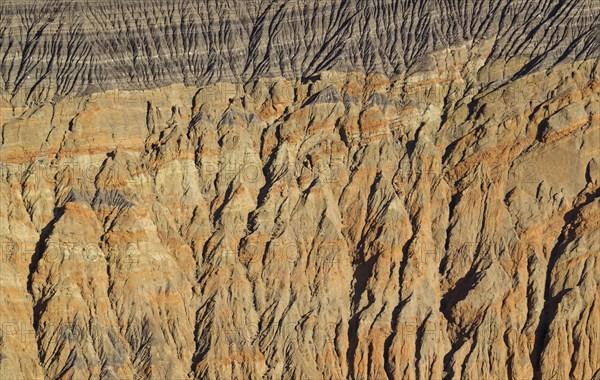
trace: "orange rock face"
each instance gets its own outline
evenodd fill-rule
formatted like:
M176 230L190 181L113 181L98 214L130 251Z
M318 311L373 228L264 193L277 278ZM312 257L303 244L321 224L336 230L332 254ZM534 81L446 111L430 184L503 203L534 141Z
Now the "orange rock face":
M19 378L371 378L505 378L558 377L591 378L597 375L599 326L598 205L598 81L592 62L580 62L579 77L549 84L537 72L485 93L468 93L462 87L456 102L435 98L407 99L386 89L402 85L390 79L334 73L303 85L282 79L260 80L260 87L294 89L261 103L249 88L231 102L203 96L204 89L175 86L139 93L139 104L111 104L110 94L96 94L94 104L79 99L55 105L65 111L53 117L48 107L3 123L1 216L2 262L2 373ZM503 95L527 84L535 84L537 95L507 111ZM35 128L43 128L47 141L7 137L36 135ZM21 152L37 150L46 154L35 161ZM548 75L562 77L569 65L554 68ZM569 97L543 97L568 87Z
M600 79L596 60L583 59L498 82L491 67L463 57L476 47L462 48L434 53L434 62L455 62L395 77L326 71L300 82L281 78L257 79L244 85L221 82L201 87L172 85L150 90L120 93L129 101L117 101L112 91L83 95L34 108L13 108L9 101L2 102L2 143L0 147L0 240L2 270L0 280L0 379L505 379L597 379L600 374L600 164ZM519 70L518 61L503 65L504 77ZM490 54L491 45L481 45L479 55Z

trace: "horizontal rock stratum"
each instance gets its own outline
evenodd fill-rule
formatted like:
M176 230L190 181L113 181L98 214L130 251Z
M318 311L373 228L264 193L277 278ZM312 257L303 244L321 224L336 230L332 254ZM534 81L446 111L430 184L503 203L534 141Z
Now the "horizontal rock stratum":
M112 89L149 89L176 83L199 86L222 81L243 82L253 78L276 77L297 78L310 76L324 70L386 74L390 76L434 69L447 70L444 62L435 62L429 54L453 46L471 47L484 40L492 44L483 52L470 48L470 60L483 59L488 67L496 62L513 62L519 71L499 74L498 79L548 68L559 62L597 58L600 47L600 3L595 0L486 0L466 2L455 0L227 0L4 0L0 6L0 69L2 89L7 96L32 102L55 101L65 96Z
M468 379L600 379L600 137L599 4L595 1L247 1L80 0L74 1L5 1L0 6L0 379L336 379Z

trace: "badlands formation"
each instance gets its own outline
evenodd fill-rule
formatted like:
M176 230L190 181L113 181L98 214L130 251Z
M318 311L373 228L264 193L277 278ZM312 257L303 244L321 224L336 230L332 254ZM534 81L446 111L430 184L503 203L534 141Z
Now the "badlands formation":
M477 1L435 0L95 0L3 0L0 10L0 379L309 379L468 379L600 379L600 3L595 0Z

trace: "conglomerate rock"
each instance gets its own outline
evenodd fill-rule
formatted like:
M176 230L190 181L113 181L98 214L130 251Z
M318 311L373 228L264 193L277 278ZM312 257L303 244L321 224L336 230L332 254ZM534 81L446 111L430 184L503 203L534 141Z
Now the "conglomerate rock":
M600 379L600 85L597 2L439 1L192 1L4 2L0 7L1 138L0 151L0 379L18 379Z

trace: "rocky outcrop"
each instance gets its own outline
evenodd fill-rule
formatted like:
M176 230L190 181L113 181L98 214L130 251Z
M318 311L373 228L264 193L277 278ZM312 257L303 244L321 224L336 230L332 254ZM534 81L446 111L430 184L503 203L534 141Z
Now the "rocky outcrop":
M596 3L481 2L460 6L444 2L266 2L256 3L71 2L57 2L4 4L0 34L5 97L0 102L1 139L0 150L0 378L5 379L456 379L597 379L600 375L600 240L599 236L600 204L600 81L595 34L598 10ZM147 48L132 59L133 41L144 41ZM72 31L65 18L81 24ZM213 61L192 65L199 56ZM19 46L17 38L33 40Z

